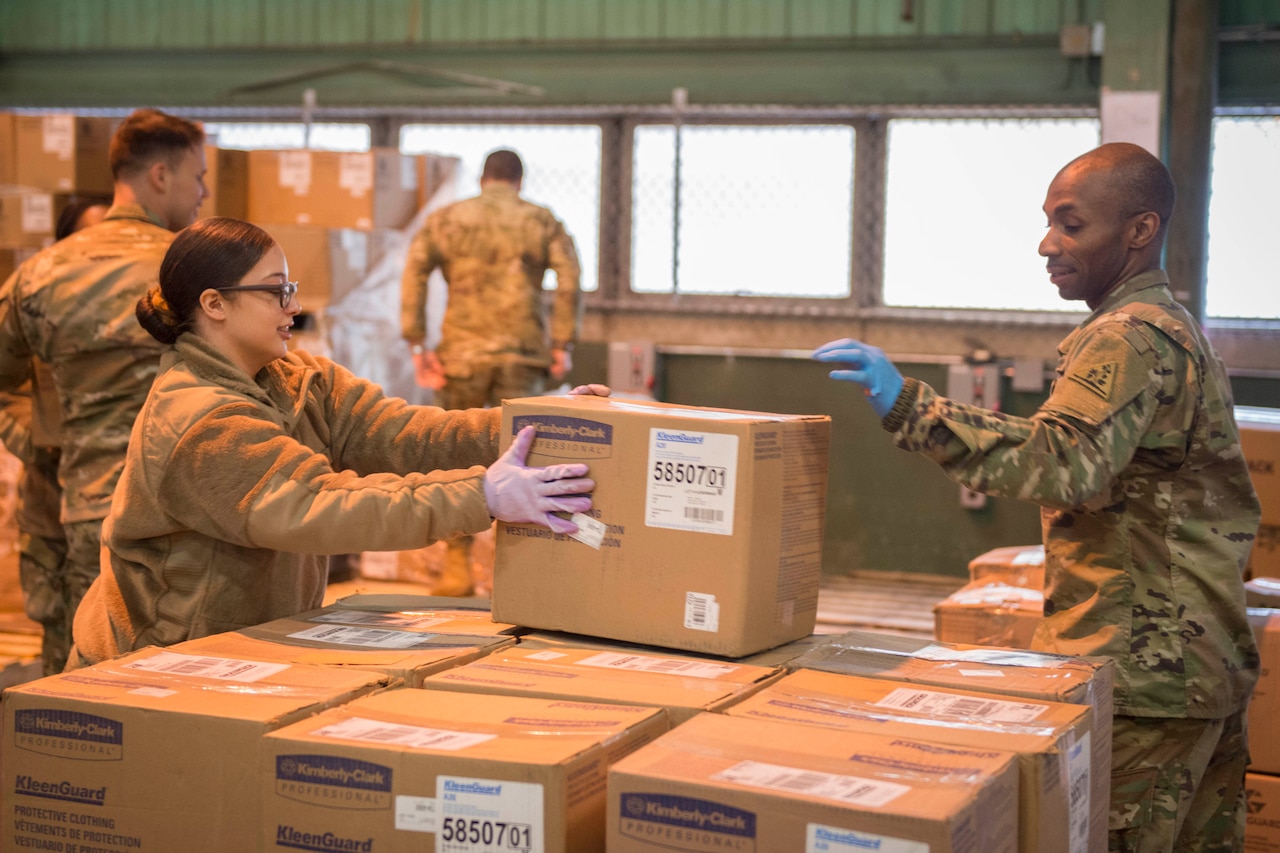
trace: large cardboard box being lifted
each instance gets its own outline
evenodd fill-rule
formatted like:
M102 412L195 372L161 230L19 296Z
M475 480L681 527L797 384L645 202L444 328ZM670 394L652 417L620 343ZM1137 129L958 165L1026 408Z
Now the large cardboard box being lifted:
M608 786L608 850L612 853L658 853L728 850L766 853L869 850L941 853L1012 853L1017 849L1018 779L1015 754L993 749L971 749L925 741L704 713L612 765Z
M991 694L802 670L768 686L725 711L730 715L954 744L973 749L989 748L1017 752L1020 772L1020 853L1088 853L1092 797L1109 797L1110 779L1091 774L1091 711L1085 706L1004 697Z
M585 461L595 485L592 511L597 537L590 545L536 526L498 522L492 610L496 619L527 626L733 657L744 656L809 635L815 624L825 516L830 418L725 410L586 396L511 399L503 402L502 445L508 447L516 431L533 424L539 431L528 460L531 466Z
M1110 778L1115 663L1109 659L1072 657L1036 652L948 643L860 631L852 631L834 638L795 660L795 667L917 684L957 688L1017 697L1089 706L1091 710L1092 776ZM1109 796L1092 796L1089 850L1105 850Z
M501 649L482 659L425 677L421 685L424 689L485 693L555 699L567 701L649 705L663 707L677 724L705 711L723 710L782 676L782 669L709 660L672 654L640 654L626 648L614 651L589 647L549 647L537 645Z
M395 853L457 851L539 851L543 853L604 853L607 769L615 761L666 731L670 722L659 708L463 694L403 689L367 697L276 732L264 739L265 807L261 849L362 850Z
M249 153L249 219L258 224L302 224L336 228L402 228L409 224L419 207L418 168L415 158L392 149L381 148L365 152L343 152L303 150L257 150Z
M108 150L118 119L54 114L50 115L20 115L16 117L15 136L15 183L52 192L112 194L114 185L109 162Z
M0 850L45 849L179 851L186 853L222 853L259 849L262 804L260 778L262 736L270 731L389 684L374 673L183 654L153 647L87 668L52 676L5 690L3 705L3 741L0 745ZM63 848L38 846L56 840Z

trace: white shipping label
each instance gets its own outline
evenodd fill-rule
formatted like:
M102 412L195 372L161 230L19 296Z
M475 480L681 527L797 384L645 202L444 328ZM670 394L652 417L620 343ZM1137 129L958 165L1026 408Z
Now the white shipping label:
M929 853L930 847L928 843L872 834L848 829L809 823L806 828L806 844L804 853L866 853L866 851L878 851L878 853Z
M346 153L339 156L339 186L347 190L354 198L362 198L366 196L373 186L374 178L374 156L369 153Z
M999 665L1050 668L1059 668L1069 664L1071 660L1058 656L995 648L989 649L950 649L943 646L930 645L913 652L910 656L922 659L940 661L958 661Z
M302 639L338 645L358 646L385 649L404 649L426 644L432 635L407 631L336 625L332 626L320 626L289 634L290 638Z
M434 833L438 828L438 805L435 798L397 795L395 799L395 829L401 831L427 832Z
M21 219L23 232L28 233L52 235L54 230L53 215L53 198L51 194L35 193L22 196L22 206Z
M442 775L437 777L438 827L435 849L438 853L542 853L545 849L543 785Z
M368 269L368 233L351 229L341 229L340 234L340 240L348 269L354 272L362 274Z
M400 156L401 170L401 176L400 185L403 190L418 189L418 161L416 157L406 156Z
M308 621L317 622L386 627L391 626L408 629L423 629L451 621L450 618L429 614L405 611L397 612L384 612L351 610L327 612L313 617Z
M75 128L74 115L52 115L43 117L42 126L42 148L44 153L53 155L61 160L70 160L73 154L75 137Z
M1091 734L1086 731L1067 751L1067 759L1065 771L1068 777L1069 845L1070 853L1087 853L1090 830L1092 782L1091 777Z
M650 428L650 434L645 513L645 526L727 535L733 535L739 436L674 429Z
M281 151L278 155L278 178L279 186L293 190L296 195L301 196L306 195L310 188L312 177L312 159L310 151Z
M572 538L597 550L601 548L605 534L607 530L607 525L582 513L574 513L569 520L578 525L578 531L568 535Z
M975 696L965 696L904 687L895 689L874 704L878 706L906 710L933 717L952 718L978 718L997 722L1026 723L1041 717L1048 709L1047 705L1028 702L1007 701Z
M642 655L615 653L606 652L583 659L581 665L611 669L673 674L690 677L713 679L728 675L737 670L738 666L694 660L685 660Z
M400 746L412 748L451 751L462 750L494 739L497 735L490 733L454 731L401 724L359 717L353 717L330 724L311 732L312 736Z
M683 625L688 629L712 632L718 632L720 607L714 595L691 592L685 592L685 609Z
M911 790L909 786L887 781L827 773L745 760L714 775L713 779L759 788L790 792L818 798L833 800L860 806L881 807Z
M260 662L176 653L165 651L144 659L125 664L123 668L138 671L248 683L255 682L288 669L290 664Z

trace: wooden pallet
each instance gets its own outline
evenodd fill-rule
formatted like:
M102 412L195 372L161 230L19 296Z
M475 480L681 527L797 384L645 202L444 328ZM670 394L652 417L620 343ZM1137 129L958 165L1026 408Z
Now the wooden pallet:
M966 578L907 572L855 571L846 575L824 576L820 587L816 633L835 633L858 629L932 638L934 634L933 606L965 584Z

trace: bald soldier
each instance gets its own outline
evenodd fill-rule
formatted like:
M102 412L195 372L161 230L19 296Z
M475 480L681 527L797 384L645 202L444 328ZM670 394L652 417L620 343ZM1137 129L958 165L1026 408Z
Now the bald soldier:
M1247 756L1245 708L1259 673L1258 651L1246 617L1242 577L1261 514L1240 447L1226 370L1194 318L1173 299L1160 259L1175 196L1172 178L1159 160L1138 146L1116 142L1096 148L1066 165L1051 182L1044 206L1049 228L1038 249L1063 299L1084 301L1093 313L1060 343L1056 379L1047 400L1031 418L1018 418L946 399L918 379L904 378L880 349L849 339L824 344L813 356L836 367L830 376L860 385L898 447L930 457L955 481L986 494L1029 500L1040 505L1045 552L1045 617L1032 646L1047 652L1111 657L1117 665L1109 837L1111 851L1232 851L1241 849L1244 825L1244 775Z
M113 135L108 154L114 182L113 202L102 221L76 232L25 261L0 288L0 391L15 391L31 374L33 356L49 366L60 404L62 425L58 477L62 490L61 519L68 544L64 561L47 560L42 567L22 567L26 612L44 628L42 655L45 672L61 671L70 648L72 618L85 591L98 574L101 531L124 460L130 432L155 377L164 348L142 329L135 316L136 301L157 281L159 265L175 233L195 221L205 196L204 132L197 124L153 109L139 109L124 119Z
M551 211L520 198L524 167L515 151L496 150L486 157L480 182L481 194L433 212L412 242L402 281L402 336L411 346L418 383L438 391L437 403L448 410L500 405L502 399L543 394L549 378L558 384L572 367L571 352L577 336L581 310L580 269L574 242ZM450 541L442 578L432 591L439 595L469 595L473 590L468 538ZM439 268L449 291L437 350L427 349L427 278ZM557 274L557 285L550 319L543 307L543 280L548 268Z

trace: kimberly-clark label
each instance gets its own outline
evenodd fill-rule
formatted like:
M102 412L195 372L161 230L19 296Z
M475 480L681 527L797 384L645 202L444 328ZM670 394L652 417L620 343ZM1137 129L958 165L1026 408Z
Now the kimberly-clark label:
M120 721L97 715L47 708L16 710L14 717L14 744L17 748L52 756L82 760L120 760L123 756L124 738L123 725Z
M437 828L435 850L439 853L542 853L545 849L543 785L500 780L447 776L437 776Z
M755 813L722 803L694 798L647 792L624 792L619 795L620 811L620 833L624 836L644 841L647 845L682 851L733 851L737 853L756 850L757 818Z
M803 853L865 853L872 850L878 853L929 853L930 847L927 843L868 833L853 830L811 823L806 826L806 845Z
M650 428L645 515L645 526L728 535L733 535L738 449L738 436L732 434L710 433L668 428Z
M310 754L289 754L276 757L275 791L278 795L292 800L334 808L355 809L390 809L392 802L392 767L338 756Z
M562 459L587 461L611 457L613 447L613 425L582 418L547 414L515 415L512 424L512 435L518 434L523 428L531 425L537 427L537 435L530 454Z

